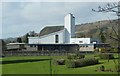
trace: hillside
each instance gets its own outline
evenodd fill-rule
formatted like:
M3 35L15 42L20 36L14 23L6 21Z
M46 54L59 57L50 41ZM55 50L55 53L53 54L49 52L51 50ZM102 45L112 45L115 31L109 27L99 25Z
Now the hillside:
M80 24L76 25L76 36L79 37L87 37L96 38L100 38L100 30L102 30L105 34L106 42L111 44L112 45L116 45L116 41L115 41L109 38L111 37L107 36L110 35L110 34L115 37L115 34L112 28L113 26L114 28L117 32L117 20L113 20L109 21L110 20L103 20L105 21L100 21L92 23Z

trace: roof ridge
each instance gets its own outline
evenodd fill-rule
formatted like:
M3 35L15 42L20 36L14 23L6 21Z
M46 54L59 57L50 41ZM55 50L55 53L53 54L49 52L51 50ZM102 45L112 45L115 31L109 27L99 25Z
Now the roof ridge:
M65 30L66 29L64 29L51 33L44 35L40 36L39 38L48 36L49 35L59 32L61 32Z

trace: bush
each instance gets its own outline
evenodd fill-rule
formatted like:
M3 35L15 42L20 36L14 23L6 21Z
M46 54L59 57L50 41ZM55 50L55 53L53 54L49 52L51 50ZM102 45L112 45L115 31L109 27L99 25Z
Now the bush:
M114 59L114 55L112 54L101 54L98 56L102 59Z
M68 68L75 68L76 67L75 64L75 60L67 60L66 63L65 63Z
M105 71L105 67L103 65L101 66L100 67L100 71Z
M120 72L120 64L119 64L115 66L117 72Z
M68 56L67 54L67 59L74 59L76 56L76 54L69 54Z
M69 54L67 57L67 59L78 59L85 58L85 55L79 54Z
M109 48L110 52L118 52L118 49L116 48L110 48L110 50Z
M85 55L81 54L77 54L76 58L78 59L85 58Z
M67 60L66 62L66 66L69 68L84 67L83 66L93 65L98 63L98 59L92 58L82 58L84 59L80 59L74 60L76 59L71 60Z
M63 59L58 59L60 60L55 60L55 64L60 65L65 65L65 60Z

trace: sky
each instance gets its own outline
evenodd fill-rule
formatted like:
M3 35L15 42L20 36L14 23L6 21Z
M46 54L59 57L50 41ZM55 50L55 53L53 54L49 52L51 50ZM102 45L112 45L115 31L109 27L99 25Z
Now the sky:
M75 17L75 23L77 24L88 23L103 20L113 19L117 19L117 15L116 17L114 13L101 13L93 12L92 9L97 9L97 8L99 5L104 6L106 5L106 2L4 2L0 3L2 8L0 8L0 14L2 14L2 16L0 16L0 24L3 26L0 26L1 31L0 32L0 36L1 38L18 37L22 36L28 32L30 31L34 31L38 33L39 33L41 29L42 29L46 26L55 26L64 25L64 16L68 14L68 13L72 13Z

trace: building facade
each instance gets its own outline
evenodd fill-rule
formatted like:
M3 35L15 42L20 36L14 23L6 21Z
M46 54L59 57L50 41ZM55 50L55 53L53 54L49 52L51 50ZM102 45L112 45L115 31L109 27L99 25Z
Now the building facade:
M97 43L100 43L100 40L99 39L91 38L75 38L75 16L74 18L73 14L69 13L69 14L65 16L64 21L64 29L59 31L48 34L38 37L29 37L29 44L88 44L95 43L93 44Z
M94 44L98 44L102 42L98 39L94 38L75 38L75 16L74 18L73 14L69 13L69 14L65 16L64 21L64 29L54 32L47 34L41 35L43 36L33 37L29 37L29 43L32 47L32 45L37 46L38 50L41 50L46 48L48 48L43 46L45 43L46 45L44 46L48 46L48 47L52 45L52 47L60 47L60 46L65 44L69 45L68 47L67 45L68 49L70 45L79 46L78 48L77 46L77 50L82 51L94 51ZM84 47L85 45L87 47ZM73 44L77 44L75 45ZM82 45L83 47L81 47ZM76 49L75 47L74 49ZM59 49L60 51L60 48Z

